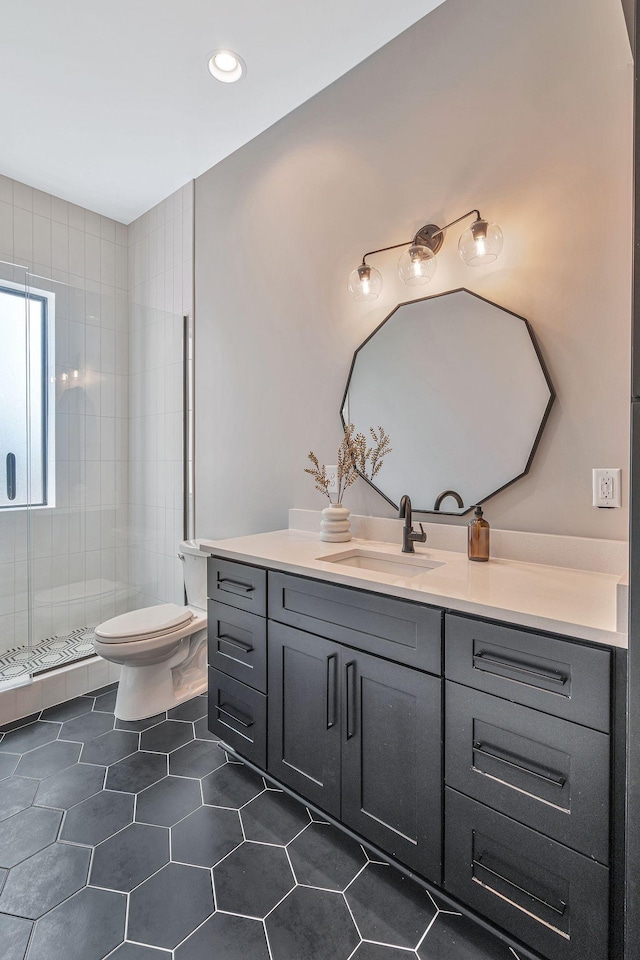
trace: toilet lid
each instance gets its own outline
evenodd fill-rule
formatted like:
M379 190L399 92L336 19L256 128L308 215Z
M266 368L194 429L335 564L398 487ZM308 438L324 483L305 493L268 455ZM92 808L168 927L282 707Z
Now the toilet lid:
M95 635L104 641L121 641L140 639L144 637L157 636L177 629L192 619L194 615L190 608L170 603L166 603L136 610L117 616L106 621L95 628Z

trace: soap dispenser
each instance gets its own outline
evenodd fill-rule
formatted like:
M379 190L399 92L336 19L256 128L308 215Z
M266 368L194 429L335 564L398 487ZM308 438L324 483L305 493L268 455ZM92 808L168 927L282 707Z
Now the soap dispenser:
M474 518L468 523L468 556L469 560L478 561L488 561L489 557L490 533L490 525L483 517L483 512L481 507L477 505L474 512Z

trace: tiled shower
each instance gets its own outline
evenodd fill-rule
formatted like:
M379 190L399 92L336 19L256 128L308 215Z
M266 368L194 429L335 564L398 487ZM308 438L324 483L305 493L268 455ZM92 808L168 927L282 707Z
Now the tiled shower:
M0 509L0 695L10 685L27 682L31 675L92 654L91 628L105 619L138 606L167 601L183 602L181 571L177 545L183 534L183 316L191 312L193 277L193 187L191 183L127 226L0 176L0 281L55 295L55 367L47 371L55 381L55 506ZM2 441L2 411L0 407L0 446Z

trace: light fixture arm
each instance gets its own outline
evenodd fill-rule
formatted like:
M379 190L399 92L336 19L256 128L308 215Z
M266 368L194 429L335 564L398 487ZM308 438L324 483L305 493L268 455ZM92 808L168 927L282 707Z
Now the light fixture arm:
M412 239L404 242L382 248L375 249L364 254L362 260L362 264L366 266L366 258L375 254L407 246L411 244L427 246L435 255L439 251L444 239L444 235L447 229L474 214L476 215L476 221L482 220L479 210L474 209L442 227L439 227L433 224L427 224L418 230Z

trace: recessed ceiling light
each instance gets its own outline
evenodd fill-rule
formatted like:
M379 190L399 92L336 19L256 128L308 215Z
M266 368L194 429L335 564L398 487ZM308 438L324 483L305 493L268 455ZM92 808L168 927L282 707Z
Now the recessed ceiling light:
M246 71L246 66L243 60L235 53L229 50L216 50L209 59L208 68L213 77L223 82L230 83L234 82L240 79Z

